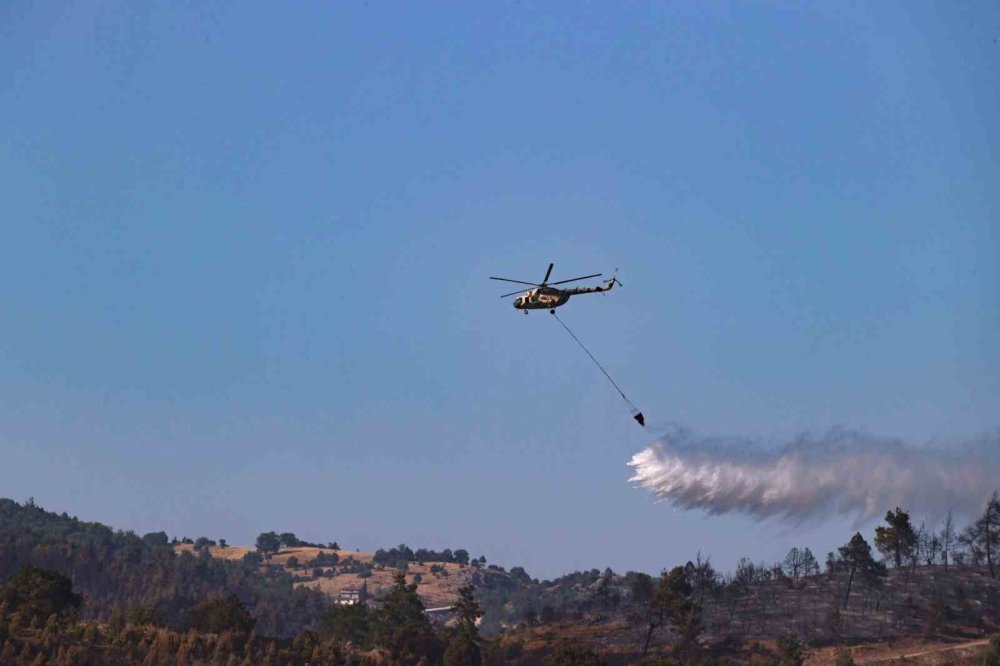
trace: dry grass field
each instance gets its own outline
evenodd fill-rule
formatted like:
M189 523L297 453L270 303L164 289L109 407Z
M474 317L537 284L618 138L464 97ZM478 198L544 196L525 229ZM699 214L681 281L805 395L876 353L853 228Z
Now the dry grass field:
M467 583L472 569L456 564L444 563L438 565L444 568L444 572L436 574L430 572L431 565L410 564L406 576L407 583L413 583L415 575L419 574L421 579L417 587L417 592L427 608L450 606L457 600L457 589ZM318 578L300 584L318 589L334 597L343 589L351 587L358 587L367 580L369 594L378 597L381 592L390 588L396 569L375 569L369 578L361 579L355 574L342 574L329 578ZM308 572L302 571L303 576Z
M374 553L311 547L283 548L267 562L272 565L280 565L290 573L302 579L297 585L318 589L335 599L342 589L361 586L366 580L370 597L377 598L382 591L391 588L395 568L374 568L369 578L360 578L357 573L341 573L340 570L349 558L364 564L372 562ZM424 564L410 563L405 579L410 583L414 582L415 575L420 575L417 591L427 608L450 606L457 598L457 589L467 583L472 571L471 567L452 563L432 563ZM238 561L255 549L242 546L208 547L211 557ZM322 567L323 575L316 578L312 567L306 565L321 553L338 555L340 562L336 567ZM193 552L193 544L179 544L174 547L177 552ZM294 557L300 566L288 568L288 561ZM433 573L430 568L435 565L444 570ZM326 576L331 569L335 572L332 577Z
M228 546L224 548L216 546L208 548L212 556L217 559L240 560L248 552L252 551L252 548L239 546ZM174 546L175 552L180 553L185 551L194 553L194 549L192 544L178 544Z

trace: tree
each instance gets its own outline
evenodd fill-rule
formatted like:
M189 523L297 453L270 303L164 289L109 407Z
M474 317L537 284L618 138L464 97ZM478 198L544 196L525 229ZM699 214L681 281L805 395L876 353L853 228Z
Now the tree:
M374 613L372 627L375 644L386 648L399 661L406 663L416 663L422 657L432 658L436 655L440 656L439 645L431 624L424 612L424 606L416 592L416 585L407 585L404 572L398 571L394 573L394 584L388 594L384 597L382 607Z
M354 605L333 605L321 619L321 634L324 639L342 642L350 642L363 647L369 644L371 625L371 617L366 607L360 604Z
M156 607L151 604L140 604L129 609L127 616L129 621L134 625L139 626L143 626L148 625L155 626L160 624Z
M531 582L531 577L522 566L515 566L511 568L509 573L512 580L520 584L525 585Z
M310 662L314 651L319 647L319 639L318 635L311 631L307 630L296 635L292 642L292 647L298 658L306 663Z
M952 514L950 509L944 521L942 529L939 536L942 558L946 572L949 562L949 558L953 550L955 543L955 533Z
M611 594L614 575L613 571L608 567L598 580L596 584L596 589L592 590L594 599L599 600L602 608L607 610L611 603L612 596Z
M10 500L0 499L0 588L6 584L22 565L29 563L62 572L71 579L73 592L83 597L86 617L107 622L117 607L125 612L139 605L148 605L154 609L159 626L177 628L187 626L190 607L211 596L223 597L234 592L247 602L253 601L252 609L257 621L254 630L258 634L284 638L315 625L329 604L329 598L322 592L295 584L290 576L260 576L254 566L220 558L200 558L189 550L174 553L169 541L164 548L162 535L147 539L103 525L45 511L39 508L29 510ZM51 662L64 661L48 653ZM38 618L43 625L48 617Z
M539 616L539 622L542 624L550 624L556 621L559 616L554 607L547 604L543 605Z
M479 605L475 599L475 588L471 585L466 585L458 588L459 599L452 608L459 629L478 636L477 624L480 617L482 617L483 613Z
M995 490L986 506L984 513L976 523L977 528L981 526L984 546L991 577L996 578L994 563L1000 543L1000 498Z
M803 569L803 575L809 576L812 575L818 575L820 571L820 567L818 562L809 548L807 547L802 551Z
M239 634L249 634L256 622L236 595L230 595L223 598L214 598L203 601L193 608L190 613L189 620L191 627L200 631L220 634L226 632L233 632Z
M339 556L335 553L328 553L320 551L315 558L306 562L306 565L312 567L320 567L335 566L339 561Z
M839 571L840 567L840 563L836 555L832 552L828 552L825 563L827 574L832 575Z
M687 577L693 588L692 594L692 598L696 598L699 608L702 604L706 593L716 587L718 583L718 574L710 562L710 557L702 559L699 551L694 562L688 562L685 566Z
M884 566L877 562L872 558L870 546L860 533L856 533L849 543L839 548L840 558L834 567L849 572L849 577L843 605L846 610L851 589L855 577L858 573L864 579L870 581L884 574Z
M461 564L469 564L469 554L467 550L463 549L458 549L454 551L453 556L455 562Z
M274 531L262 533L258 536L256 543L256 549L262 553L266 557L276 553L280 550L281 542L277 534Z
M962 541L969 547L974 560L981 562L984 557L992 579L997 577L995 563L1000 545L1000 499L996 490L987 502L983 514L964 532Z
M287 532L285 533L281 533L278 537L281 546L288 547L297 547L301 545L301 543L294 533Z
M477 623L478 619L482 616L482 612L475 598L475 588L471 585L466 585L458 589L459 600L452 608L457 621L456 630L444 654L444 666L480 666L482 659Z
M804 572L804 562L803 553L796 547L792 547L788 552L783 562L782 568L786 575L796 580Z
M263 562L263 557L260 552L252 551L247 551L242 558L241 562L248 567L256 569L260 567Z
M8 584L0 588L0 605L6 604L9 612L18 612L24 617L33 618L40 622L54 614L58 616L70 614L78 610L82 605L82 597L74 591L71 579L63 573L35 567L29 564L22 567L10 580Z
M697 636L700 626L697 606L690 599L693 589L687 578L684 567L675 567L669 573L664 571L659 580L654 595L649 604L646 616L647 631L642 654L646 656L654 632L668 620L680 631L681 635L678 651L684 651Z
M927 530L923 522L917 532L917 549L919 558L926 566L931 566L936 564L941 551L941 542L938 534L932 530Z
M168 536L165 532L159 531L161 532L153 532L145 534L142 538L143 544L150 548L167 547L169 544Z
M908 513L897 507L894 512L889 510L885 515L886 526L876 528L875 537L875 546L887 560L891 557L896 568L900 568L905 560L909 559L917 544L917 536L910 522L910 518Z
M633 601L637 604L646 604L652 599L654 592L654 588L651 576L642 572L631 575L631 579L630 590Z

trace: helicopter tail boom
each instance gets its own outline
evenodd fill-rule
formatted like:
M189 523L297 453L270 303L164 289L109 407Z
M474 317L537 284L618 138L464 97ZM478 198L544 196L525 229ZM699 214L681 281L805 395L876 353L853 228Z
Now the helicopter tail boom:
M563 289L563 293L574 295L606 292L612 290L615 284L621 286L621 282L617 280L617 273L613 277L607 280L601 285L590 287L583 287Z

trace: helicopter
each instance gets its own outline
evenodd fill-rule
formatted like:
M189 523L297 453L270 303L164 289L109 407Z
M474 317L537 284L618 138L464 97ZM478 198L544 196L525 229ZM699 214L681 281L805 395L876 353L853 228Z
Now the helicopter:
M521 293L513 302L514 308L522 310L526 316L529 310L536 309L549 309L551 314L555 314L555 308L562 306L574 295L593 293L603 293L611 290L615 284L622 285L617 279L617 268L614 276L600 285L592 287L556 288L558 285L601 276L601 273L595 274L549 283L548 281L555 263L550 263L542 283L536 283L491 276L490 279L528 285L532 286L532 289L516 291L500 296L504 298Z

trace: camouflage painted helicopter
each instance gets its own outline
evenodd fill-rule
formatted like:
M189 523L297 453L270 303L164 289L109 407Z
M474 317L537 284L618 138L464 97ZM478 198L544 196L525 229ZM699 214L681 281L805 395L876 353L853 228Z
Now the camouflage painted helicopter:
M521 290L502 295L501 299L521 293L513 302L513 306L517 309L523 310L526 316L531 309L548 309L554 314L556 308L565 304L571 296L590 293L603 293L611 290L615 284L622 285L617 279L617 268L615 275L601 285L592 287L556 288L558 285L601 276L601 273L595 274L549 283L548 280L555 265L551 262L542 283L535 283L491 276L490 279L528 285L534 288L527 290Z

